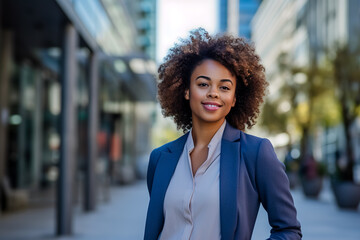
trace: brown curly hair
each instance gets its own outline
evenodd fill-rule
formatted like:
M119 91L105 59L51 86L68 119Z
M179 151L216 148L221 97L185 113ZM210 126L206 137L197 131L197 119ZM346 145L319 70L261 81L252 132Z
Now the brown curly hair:
M249 44L242 38L235 37L227 34L223 35L210 36L208 32L202 28L190 32L190 39L181 39L179 44L170 49L168 55L164 58L164 63L160 65L158 70L160 82L158 85L158 97L164 117L173 117L178 129L182 129L184 132L188 130L192 127L192 116L189 101L184 98L185 90L189 89L190 83L190 77L194 69L206 59L211 59L217 61L227 68L236 78L236 103L229 113L226 118L229 124L238 129L244 130L246 126L250 129L256 122L266 89L268 84L265 78L265 69L260 63L260 58L255 52L255 47Z

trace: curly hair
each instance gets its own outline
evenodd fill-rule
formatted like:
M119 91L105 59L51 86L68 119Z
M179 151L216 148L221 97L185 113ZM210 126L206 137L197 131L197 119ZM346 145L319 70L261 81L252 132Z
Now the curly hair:
M160 65L158 70L160 82L158 85L158 97L164 117L173 117L178 129L182 129L184 132L188 130L192 127L192 116L189 101L184 98L185 91L190 87L190 77L194 69L206 59L211 59L217 61L227 68L236 78L236 102L234 106L226 117L228 123L239 130L249 129L254 125L259 114L259 109L263 101L268 84L265 78L265 69L260 63L260 58L255 52L254 46L247 43L245 39L228 35L220 35L210 36L208 32L202 28L191 31L189 39L181 39L179 44L170 49L168 55L164 58L164 62Z

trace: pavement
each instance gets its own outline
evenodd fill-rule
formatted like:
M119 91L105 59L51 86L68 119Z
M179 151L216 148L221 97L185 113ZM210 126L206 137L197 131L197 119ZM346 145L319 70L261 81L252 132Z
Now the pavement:
M113 186L110 191L110 201L106 203L100 203L95 211L90 213L84 213L80 207L75 207L74 214L73 235L65 237L55 237L55 212L53 208L46 207L42 208L30 209L16 213L0 216L0 240L100 240L137 240L142 239L144 229L147 206L149 198L147 193L145 181L140 181L131 185L123 186ZM360 240L360 210L356 211L347 211L338 209L334 202L334 198L331 193L329 183L325 181L325 186L318 200L306 199L299 188L292 191L294 199L295 205L298 211L298 218L302 225L303 239L314 240ZM266 212L261 208L259 214L255 227L253 237L254 240L266 239L269 235L270 229L267 220Z

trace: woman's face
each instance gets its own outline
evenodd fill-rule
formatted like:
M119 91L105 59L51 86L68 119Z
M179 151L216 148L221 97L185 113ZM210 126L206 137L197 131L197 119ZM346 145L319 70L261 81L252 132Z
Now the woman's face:
M235 92L236 86L236 79L227 68L215 60L207 59L195 68L190 77L190 85L189 90L186 90L185 97L190 102L190 106L192 113L192 122L205 123L222 123L227 115L235 104L236 100Z

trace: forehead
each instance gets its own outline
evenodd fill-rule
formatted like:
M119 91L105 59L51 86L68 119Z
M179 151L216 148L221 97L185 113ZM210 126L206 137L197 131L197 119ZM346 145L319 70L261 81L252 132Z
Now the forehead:
M196 66L191 75L191 79L198 77L200 75L204 75L211 78L212 79L222 79L226 78L229 79L234 80L235 78L229 70L223 65L219 62L211 59L206 59Z

